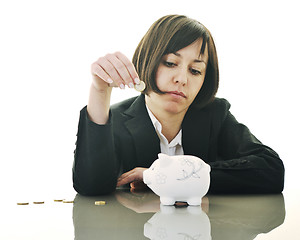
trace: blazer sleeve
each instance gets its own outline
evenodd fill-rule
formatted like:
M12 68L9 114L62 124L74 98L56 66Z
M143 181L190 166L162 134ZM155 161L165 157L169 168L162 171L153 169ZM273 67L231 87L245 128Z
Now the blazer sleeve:
M220 125L220 130L218 136L218 161L210 162L211 168L211 181L210 192L221 193L278 193L282 192L284 185L284 166L282 161L276 152L267 146L263 145L250 131L246 126L238 122L229 110L230 104L226 101L225 113Z
M112 125L110 121L104 125L99 125L93 122L88 117L87 111L86 107L81 110L78 128L77 137L76 148L74 152L74 161L72 171L74 189L80 194L85 195L100 195L109 193L115 190L118 174L119 164L115 155Z

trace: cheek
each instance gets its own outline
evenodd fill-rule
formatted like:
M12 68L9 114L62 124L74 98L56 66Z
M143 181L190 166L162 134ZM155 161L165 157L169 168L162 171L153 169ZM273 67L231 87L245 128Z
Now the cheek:
M168 79L172 78L171 77L169 72L163 67L158 67L156 74L156 80L155 78L156 84L160 90L164 89L164 87L167 83L168 85Z
M201 79L202 80L198 80L198 82L195 81L190 85L191 93L195 98L197 94L198 94L202 87L204 82L204 78L203 80Z
M198 93L200 91L204 83L204 78L199 85Z
M163 77L162 79L162 74L159 68L158 69L156 73L156 79L155 80L156 84L160 90L161 84L162 86L162 81Z

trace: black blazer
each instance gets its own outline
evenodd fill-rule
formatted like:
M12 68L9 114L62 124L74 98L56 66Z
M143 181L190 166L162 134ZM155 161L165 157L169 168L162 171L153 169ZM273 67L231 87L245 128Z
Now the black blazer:
M193 155L199 157L211 166L211 178L210 193L278 193L283 190L284 180L284 166L278 155L270 148L262 144L249 130L245 125L238 123L229 110L230 104L224 99L216 98L211 104L199 110L192 106L188 110L182 124L182 144L185 155ZM73 176L73 187L79 193L85 195L97 195L110 193L115 190L118 176L136 167L149 167L160 152L160 142L146 109L144 95L141 95L111 106L109 121L106 125L99 125L89 120L86 107L81 110L77 136L76 148L74 153Z

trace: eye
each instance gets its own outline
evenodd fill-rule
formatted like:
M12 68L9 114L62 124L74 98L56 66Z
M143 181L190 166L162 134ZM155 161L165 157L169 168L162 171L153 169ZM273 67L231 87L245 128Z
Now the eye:
M164 65L168 67L173 67L177 66L175 63L167 61L164 61Z
M198 70L191 68L190 71L193 75L202 75L202 73Z

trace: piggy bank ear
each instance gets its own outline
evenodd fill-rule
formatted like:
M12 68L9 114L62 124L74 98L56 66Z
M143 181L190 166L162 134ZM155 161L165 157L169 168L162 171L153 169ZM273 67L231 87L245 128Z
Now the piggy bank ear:
M159 153L158 155L160 163L160 166L163 168L171 164L172 159L171 158L171 157L165 154Z

